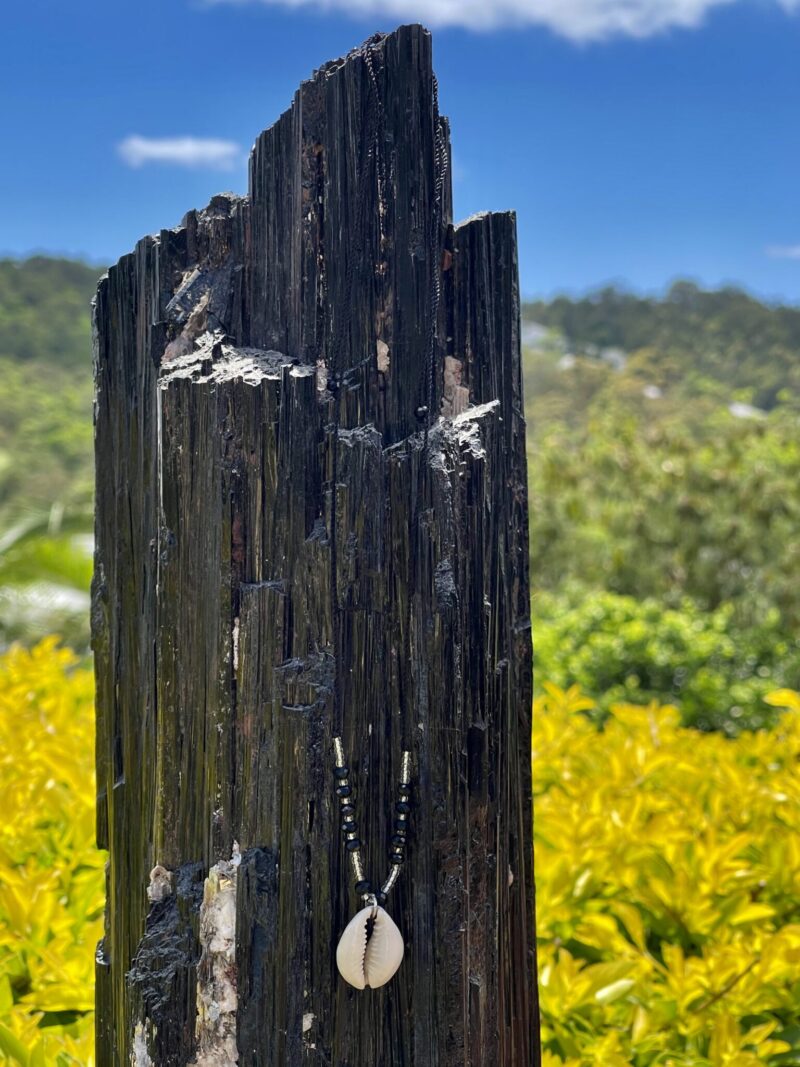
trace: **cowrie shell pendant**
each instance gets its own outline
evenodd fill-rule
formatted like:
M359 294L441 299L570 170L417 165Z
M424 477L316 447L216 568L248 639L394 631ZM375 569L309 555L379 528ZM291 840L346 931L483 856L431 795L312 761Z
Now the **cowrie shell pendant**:
M337 966L341 975L350 985L362 990L366 987L376 988L385 984L394 976L402 961L404 953L403 938L397 926L385 910L377 904L371 904L359 911L345 928L338 945L336 955Z

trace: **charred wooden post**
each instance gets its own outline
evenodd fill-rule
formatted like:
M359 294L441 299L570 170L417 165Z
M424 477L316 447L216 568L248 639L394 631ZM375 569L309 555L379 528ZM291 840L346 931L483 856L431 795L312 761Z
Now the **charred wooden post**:
M429 33L413 25L374 39L303 83L290 109L255 142L248 197L219 196L176 228L144 239L101 280L95 306L97 504L93 628L97 681L98 841L109 852L106 932L97 955L98 1065L324 1064L375 1067L538 1064L532 869L530 750L531 667L525 453L519 346L515 221L512 214L482 215L452 227L446 122L438 113ZM357 903L337 827L331 736L338 715L350 764L367 867L383 875L403 744L413 749L413 807L407 863L389 905L406 943L406 959L388 986L359 992L344 983L335 969L335 946Z

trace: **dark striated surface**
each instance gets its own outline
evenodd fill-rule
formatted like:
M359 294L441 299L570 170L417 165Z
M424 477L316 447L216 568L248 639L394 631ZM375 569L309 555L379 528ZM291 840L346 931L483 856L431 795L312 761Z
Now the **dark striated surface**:
M98 716L98 841L110 849L107 932L98 954L98 1065L217 1063L195 1041L200 886L210 867L241 849L237 887L235 984L238 1057L242 1064L326 1064L346 1067L538 1064L530 807L530 644L525 453L520 373L515 225L513 214L480 216L452 229L448 180L442 192L442 226L437 225L435 143L448 129L436 110L428 33L416 25L370 41L371 63L362 50L327 66L301 87L290 110L258 138L251 158L250 197L219 196L176 229L145 239L101 281L96 303L97 553L93 597ZM406 940L406 961L386 988L358 993L338 978L335 943L357 905L341 847L332 789L333 686L337 687L369 875L385 876L393 797L403 745L414 752L414 804L408 862L388 905ZM157 863L173 872L173 895L149 902L150 871ZM431 387L426 362L436 278L442 290ZM427 436L419 411L432 387L435 414ZM330 578L335 518L336 604Z
M147 1021L154 1063L173 1064L183 1062L184 1053L192 1049L194 1041L194 1005L196 990L196 967L199 959L197 918L203 895L203 885L206 872L202 864L190 863L175 870L172 875L173 889L161 899L151 902L146 921L145 931L126 979L135 1018Z

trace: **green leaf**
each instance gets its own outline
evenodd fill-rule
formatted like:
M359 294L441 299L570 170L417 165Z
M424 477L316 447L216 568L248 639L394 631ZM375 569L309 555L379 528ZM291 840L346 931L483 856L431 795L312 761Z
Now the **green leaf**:
M41 1038L36 1044L30 1054L28 1062L28 1067L47 1067L45 1057L44 1041Z
M636 984L633 979L626 978L620 979L598 990L595 995L595 999L602 1004L609 1004L622 997Z
M0 1050L8 1057L24 1067L32 1067L30 1056L26 1048L13 1033L0 1023Z

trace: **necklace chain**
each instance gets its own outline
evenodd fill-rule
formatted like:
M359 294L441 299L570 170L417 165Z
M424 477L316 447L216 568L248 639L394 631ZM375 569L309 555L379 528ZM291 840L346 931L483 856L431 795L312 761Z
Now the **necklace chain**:
M340 803L341 829L352 867L356 891L367 904L383 904L399 877L404 863L411 807L411 751L403 750L391 839L389 875L378 889L365 876L361 851L362 843L358 836L352 787L341 736L341 713L338 686L334 685L334 718L337 735L333 737L335 790ZM358 216L361 224L367 200L365 184L368 159L374 159L378 190L379 248L383 248L386 205L386 175L382 147L382 106L375 67L376 39L365 42L361 50L369 81L368 113L372 135L366 145L359 176ZM331 596L333 613L337 613L336 566L337 461L341 375L339 363L352 298L354 257L351 249L345 272L344 313L335 321L331 345L328 385L332 395L334 412L331 496ZM438 319L441 291L439 264L435 264L431 273L430 318L422 383L423 397L416 414L423 423L424 455L428 454L428 436L433 416L435 363ZM430 224L433 248L439 244L442 224L444 186L449 160L442 123L438 115L438 83L433 75L434 146L435 184ZM360 234L363 227L359 224L355 231Z

